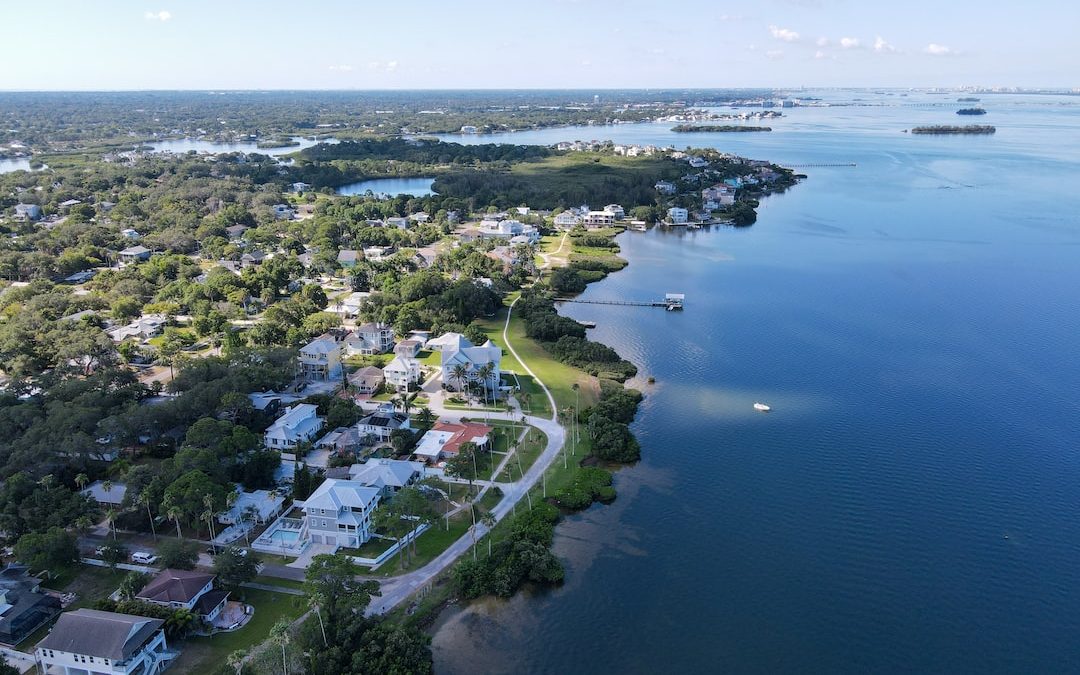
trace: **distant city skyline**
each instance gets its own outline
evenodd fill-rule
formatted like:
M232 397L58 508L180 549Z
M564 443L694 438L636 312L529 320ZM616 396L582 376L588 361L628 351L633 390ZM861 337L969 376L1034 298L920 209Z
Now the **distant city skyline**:
M772 87L1080 87L1080 49L1073 47L1080 9L1076 3L1044 2L1027 5L916 0L882 6L838 0L771 0L755 4L696 0L668 3L556 0L526 7L488 0L369 3L187 0L119 1L99 4L73 0L8 1L0 9L0 24L9 28L0 47L0 90L250 89L693 88Z

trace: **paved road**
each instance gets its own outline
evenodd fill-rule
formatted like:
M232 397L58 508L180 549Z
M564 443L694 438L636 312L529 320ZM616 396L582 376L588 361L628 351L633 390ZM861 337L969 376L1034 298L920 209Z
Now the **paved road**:
M243 587L268 591L296 596L304 596L305 594L303 590L269 584L265 584L254 582L246 582L241 584Z
M521 479L513 483L501 484L505 497L491 511L497 522L502 520L540 479L543 473L557 457L565 442L565 430L557 421L557 407L553 396L548 388L518 355L508 337L508 327L513 308L511 303L504 328L503 340L510 352L541 387L548 398L553 414L552 419L533 416L526 417L529 424L538 428L547 435L547 445L542 453ZM473 542L472 533L466 533L436 558L420 569L382 581L379 585L383 596L373 599L367 611L368 615L386 613L427 585L461 556L467 553ZM477 542L490 529L479 521L474 527ZM512 413L487 413L491 419L509 419ZM433 411L442 406L433 399L431 407Z

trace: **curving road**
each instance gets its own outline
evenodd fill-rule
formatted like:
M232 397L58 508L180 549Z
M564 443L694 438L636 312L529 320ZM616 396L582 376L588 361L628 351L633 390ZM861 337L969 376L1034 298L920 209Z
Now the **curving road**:
M526 416L528 423L544 432L547 437L547 444L544 450L521 479L511 483L499 483L506 496L491 510L496 522L501 521L540 479L543 473L557 457L565 442L565 430L558 422L558 410L553 396L548 388L518 355L509 339L508 329L516 298L509 308L503 333L503 340L509 351L519 362L528 375L532 376L548 398L553 413L551 419L535 416ZM472 531L467 531L465 535L456 541L441 554L422 568L396 577L380 581L381 597L373 598L367 610L368 615L384 613L390 611L417 591L423 589L458 558L467 553L473 542ZM477 542L489 531L489 527L478 521L474 527ZM490 412L487 416L492 419L510 419L514 414ZM436 412L441 406L433 400L432 410ZM460 416L463 411L450 411Z

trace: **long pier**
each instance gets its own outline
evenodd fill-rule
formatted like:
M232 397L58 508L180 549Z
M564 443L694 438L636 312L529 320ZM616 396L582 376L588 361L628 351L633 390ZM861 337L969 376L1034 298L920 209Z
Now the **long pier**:
M797 164L783 165L787 168L810 168L833 167L856 167L857 163L851 162L849 163L821 163Z
M565 298L559 298L554 302L603 305L635 306L650 307L662 307L671 311L683 309L683 303L682 299L668 299L657 301L610 300L588 300Z

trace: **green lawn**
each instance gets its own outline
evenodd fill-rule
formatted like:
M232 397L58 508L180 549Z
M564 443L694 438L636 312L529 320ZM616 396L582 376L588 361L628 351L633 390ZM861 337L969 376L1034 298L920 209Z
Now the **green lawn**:
M209 637L195 637L187 639L178 645L182 653L172 668L175 672L184 673L208 672L227 661L228 654L241 649L246 650L267 639L272 625L283 617L295 619L304 612L303 598L267 591L245 588L240 590L246 602L255 607L255 612L248 624L236 631L229 633L222 633Z
M355 549L341 549L342 551L354 556L370 558L376 558L384 552L393 546L396 542L392 539L372 538L360 547Z
M79 597L64 611L69 611L85 607L90 607L99 600L106 598L117 589L127 571L79 564L75 564L59 571L41 584L44 588L66 592L74 592ZM18 645L19 650L30 652L39 641L44 638L51 628L51 623L31 634Z
M399 563L400 555L396 554L386 561L378 570L379 575L386 577L393 576L417 569L425 565L444 551L455 541L465 534L471 524L471 518L466 511L450 518L448 531L445 520L440 520L436 522L416 540L416 553L406 565Z
M263 575L258 575L253 583L257 583L285 588L299 590L303 590L303 582L290 579L285 579Z

